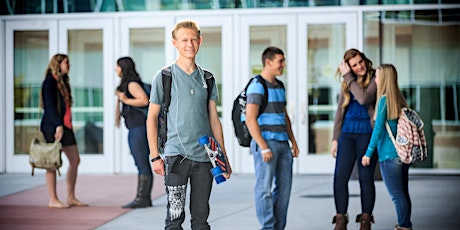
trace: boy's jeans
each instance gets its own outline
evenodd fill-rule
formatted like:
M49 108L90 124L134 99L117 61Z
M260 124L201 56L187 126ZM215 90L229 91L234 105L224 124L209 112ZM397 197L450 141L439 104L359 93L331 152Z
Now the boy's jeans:
M165 180L166 192L168 201L167 206L167 215L165 223L166 224L165 229L183 229L181 225L184 221L185 217L184 207L185 208L187 184L190 180L190 202L191 228L194 230L206 230L210 229L207 219L209 215L209 200L213 181L213 177L210 171L212 164L209 162L201 162L193 161L180 156L165 157L165 172L166 170Z
M261 150L254 140L251 141L251 153L253 154L254 160L256 181L255 190L255 202L257 217L263 229L285 229L286 223L287 213L291 190L292 180L292 169L293 159L291 149L287 141L277 141L271 140L267 141L268 146L271 150L273 154L273 158L268 162L263 162L261 154ZM272 185L274 185L273 191L272 189Z

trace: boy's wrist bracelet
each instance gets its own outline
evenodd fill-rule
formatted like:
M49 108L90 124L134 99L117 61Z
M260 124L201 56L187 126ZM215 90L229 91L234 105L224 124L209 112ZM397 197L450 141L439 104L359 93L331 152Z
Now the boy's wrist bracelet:
M151 159L151 161L152 163L156 161L161 159L161 156L160 155L156 157Z
M271 149L262 149L261 152L261 154L265 154L266 153L271 152Z

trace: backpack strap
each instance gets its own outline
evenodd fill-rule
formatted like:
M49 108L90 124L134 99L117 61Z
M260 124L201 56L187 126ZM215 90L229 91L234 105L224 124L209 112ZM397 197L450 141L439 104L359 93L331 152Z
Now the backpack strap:
M385 125L387 132L395 147L397 146L395 138L393 135L390 127L388 121L387 122L386 120Z
M284 89L285 89L284 83L280 80L275 78L276 82Z
M203 69L204 73L204 77L206 82L207 87L208 97L207 96L208 101L208 103L211 97L212 92L212 88L214 87L215 78L214 78L212 73L205 69Z
M162 69L162 82L164 91L164 95L163 100L165 107L165 111L167 114L171 100L171 94L172 76L170 66L167 66Z
M265 109L268 103L268 88L265 81L260 74L256 76L255 75L256 80L260 83L261 83L264 89L264 93L261 106L259 108L259 112L258 116L260 116Z
M259 82L263 85L264 89L264 93L263 97L262 104L259 108L259 116L265 109L268 103L268 88L265 80L260 74L254 77L255 78L256 78L258 82ZM283 89L285 88L283 82L275 78L276 81L278 85L280 85ZM248 86L247 85L245 90L246 91Z

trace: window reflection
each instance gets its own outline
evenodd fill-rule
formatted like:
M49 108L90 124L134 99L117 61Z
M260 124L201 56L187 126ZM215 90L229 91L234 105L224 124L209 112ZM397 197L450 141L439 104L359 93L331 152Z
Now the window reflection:
M136 68L140 75L143 81L147 83L151 83L156 72L165 65L165 47L164 28L145 28L135 29L133 27L130 31L130 55L136 63Z
M308 39L307 43L308 51L307 55L308 67L308 74L306 75L308 84L308 118L309 154L325 154L330 152L330 141L324 140L332 140L333 118L337 105L337 98L339 91L339 81L334 77L337 66L343 57L343 53L346 49L345 44L346 32L346 28L345 24L328 24L314 25L307 25Z
M0 2L0 15L15 14L41 14L64 13L93 12L113 12L136 11L180 10L209 9L223 9L246 8L275 8L294 7L317 6L357 5L361 5L359 0L292 0L262 0L258 1L248 0L193 0L102 0L77 0L55 1L31 0L10 0ZM362 3L364 5L378 4L378 0L369 0ZM403 1L400 3L394 1L382 4L409 4Z
M433 152L433 157L427 162L425 162L419 167L459 168L458 153L460 153L460 145L455 140L460 137L460 122L459 118L460 110L460 95L459 91L460 81L460 45L459 41L460 25L443 22L439 17L438 11L431 11L414 11L412 24L402 20L395 20L387 15L396 15L396 12L369 12L365 14L365 28L364 32L366 52L376 65L380 63L393 63L398 71L398 78L399 84L410 106L418 111L424 122L424 129L429 146L433 148L429 152Z
M40 122L39 105L39 97L41 88L41 84L43 80L49 57L48 53L49 45L48 46L49 35L48 31L14 31L14 49L13 53L14 57L14 131L15 138L14 149L14 154L29 153L28 147L30 142L37 131Z
M85 154L103 154L103 131L102 127L103 123L103 45L103 31L98 29L96 30L68 30L68 53L71 67L69 74L73 97L74 97L74 104L72 110L72 116L76 138L80 153Z
M266 47L272 45L278 47L284 51L286 57L287 47L287 26L250 26L250 70L251 76L248 76L248 79L261 72L263 67L261 60L261 56ZM285 81L286 77L282 76L278 78L286 83ZM283 74L286 75L288 70L285 67ZM289 64L289 60L285 60L287 65ZM287 84L284 85L287 87Z
M201 27L201 34L203 38L202 44L196 58L197 63L203 67L203 68L208 69L213 73L219 93L219 99L217 102L217 107L220 117L222 117L222 65L225 63L222 63L222 28L218 27Z

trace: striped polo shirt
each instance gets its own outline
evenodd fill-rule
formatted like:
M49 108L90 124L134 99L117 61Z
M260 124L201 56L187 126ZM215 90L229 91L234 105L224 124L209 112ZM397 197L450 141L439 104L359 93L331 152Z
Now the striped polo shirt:
M280 85L274 85L267 81L265 81L268 91L268 102L266 107L264 111L259 116L257 120L263 137L266 140L289 141L287 132L285 116L284 112L286 103L285 89ZM247 90L247 104L253 104L262 105L264 92L264 88L262 84L255 78L251 82ZM245 117L242 118L245 120Z

